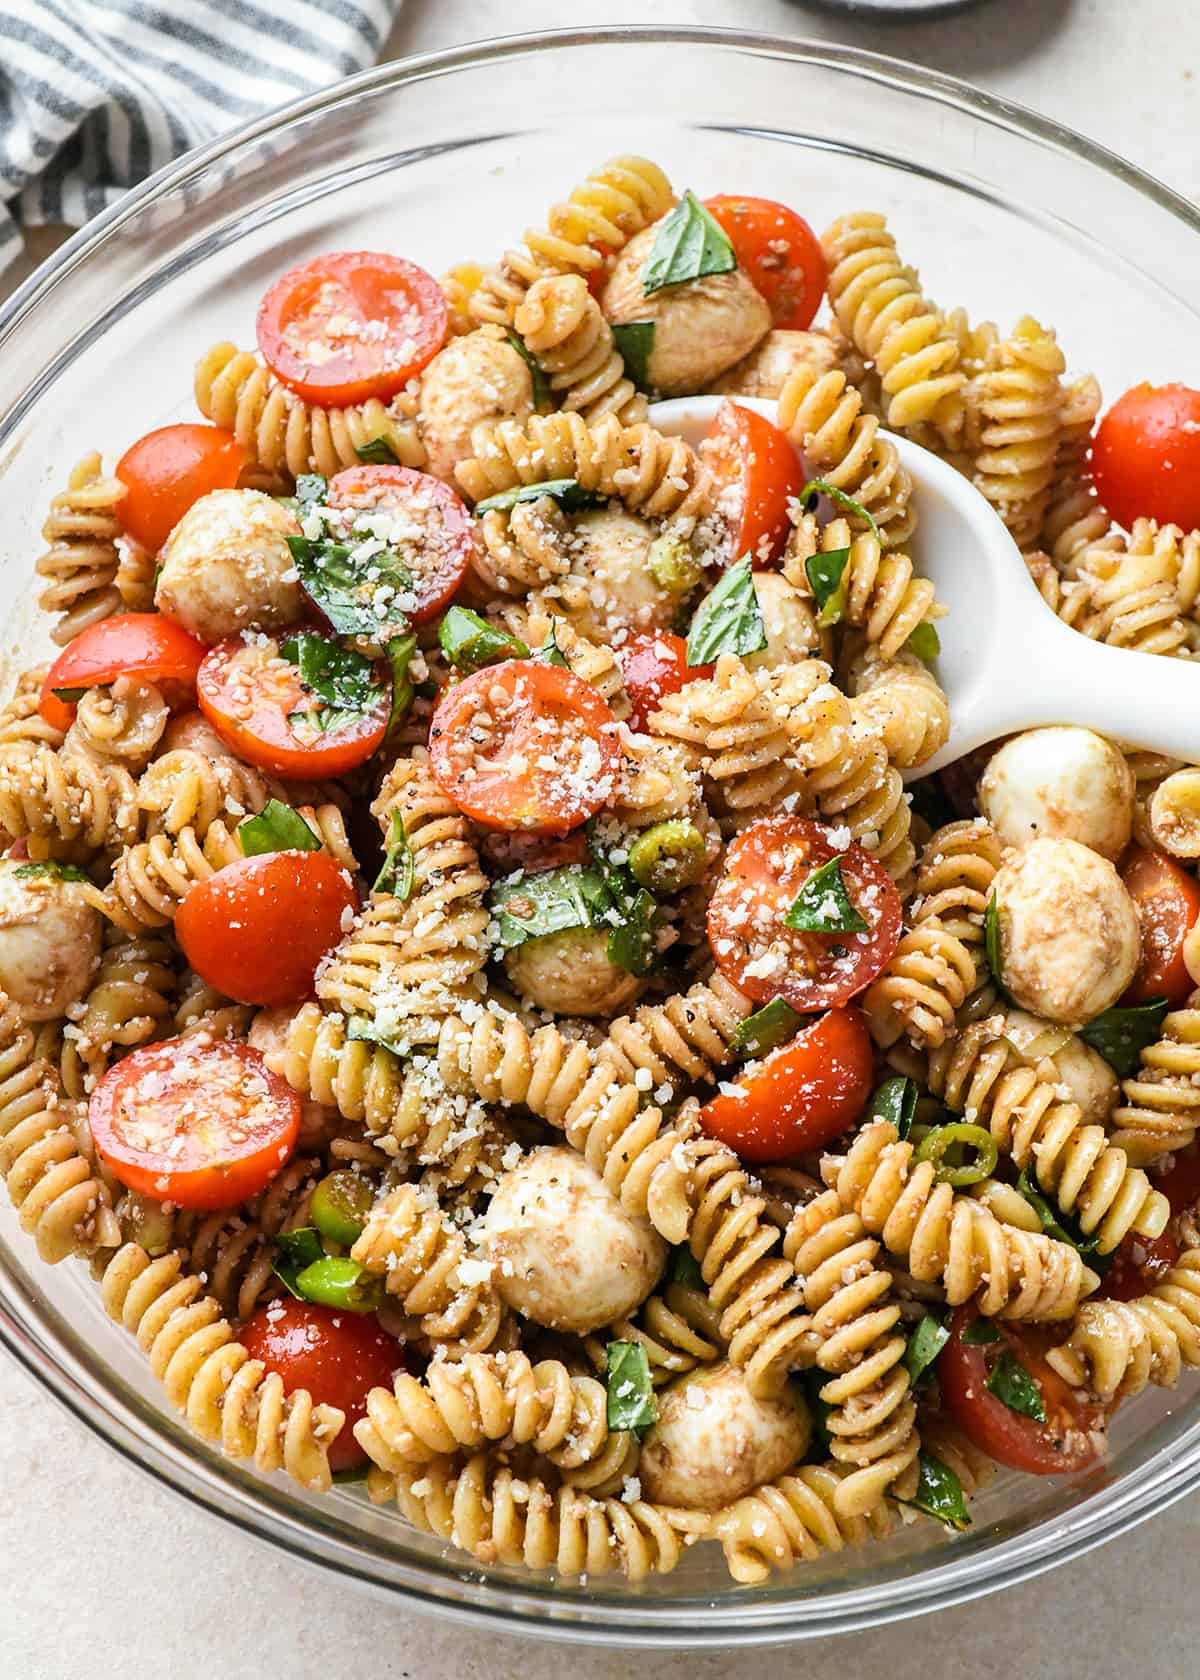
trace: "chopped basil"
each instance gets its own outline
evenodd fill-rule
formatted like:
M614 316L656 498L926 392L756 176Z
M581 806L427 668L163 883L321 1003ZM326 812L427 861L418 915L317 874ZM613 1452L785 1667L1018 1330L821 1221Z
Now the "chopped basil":
M1159 1037L1162 1022L1169 1008L1167 998L1156 998L1142 1005L1128 1008L1114 1007L1105 1011L1079 1030L1079 1036L1103 1056L1120 1078L1128 1078L1136 1071L1142 1051Z
M907 640L907 646L919 659L926 663L932 662L940 654L940 639L933 623L928 620L923 620L913 630Z
M656 324L653 320L612 323L611 330L616 349L623 359L626 372L639 391L647 392L651 390L648 374L648 363L654 347Z
M544 641L538 649L533 652L532 659L547 664L569 669L569 662L557 643L556 634L556 621L552 619Z
M529 369L531 377L534 409L541 410L551 404L551 387L545 371L538 360L528 348L523 339L515 330L509 329L506 335L509 344L523 360Z
M983 1317L977 1317L963 1332L961 1340L964 1345L987 1345L997 1342L1000 1338L1000 1332L991 1321Z
M688 1245L685 1243L673 1248L669 1274L669 1281L693 1289L702 1289L704 1285L700 1265Z
M486 901L498 924L497 942L501 950L511 950L530 940L573 929L606 927L606 914L611 910L611 898L599 868L568 865L522 876L520 880L500 882L492 888Z
M387 439L383 436L379 436L356 448L356 454L361 462L369 464L399 464L398 459Z
M1098 1235L1084 1236L1064 1216L1060 1216L1036 1187L1026 1167L1019 1174L1016 1189L1037 1214L1045 1234L1089 1256L1089 1264L1103 1274L1114 1259L1112 1255L1100 1255L1096 1253L1100 1240Z
M695 610L687 640L686 658L689 668L709 664L721 654L748 655L767 647L767 638L753 582L751 557L747 555L728 570Z
M54 688L51 692L64 703L71 704L77 703L89 690L85 687L65 688Z
M530 650L526 643L469 609L452 604L442 619L438 631L439 643L448 660L458 670L469 673L504 660L530 658Z
M999 905L994 890L987 900L984 917L985 947L988 967L994 982L1003 991L1001 948L1000 944Z
M314 1227L305 1227L281 1233L274 1238L275 1255L272 1266L273 1271L291 1295L298 1299L304 1299L297 1285L299 1275L310 1265L324 1258L326 1253L319 1234Z
M909 1374L911 1384L915 1386L919 1379L933 1366L949 1338L950 1332L938 1319L927 1313L919 1322L909 1336L904 1362Z
M607 1424L610 1431L646 1431L657 1421L658 1410L653 1391L649 1363L645 1347L639 1342L615 1341L607 1344Z
M610 898L610 909L606 919L610 927L606 948L608 961L639 978L649 973L654 956L657 913L657 901L651 893L637 883L627 863L615 864L599 843L594 823L588 823L589 846Z
M405 1058L409 1053L407 1047L388 1036L370 1017L360 1014L351 1014L346 1019L346 1038L350 1041L369 1042L389 1051L401 1059Z
M956 1532L962 1532L972 1524L961 1483L953 1470L936 1457L921 1449L918 1458L918 1483L912 1499L897 1501L939 1521Z
M325 500L329 483L324 476L317 474L302 474L296 479L295 500L303 507L321 503Z
M757 1058L791 1039L800 1027L803 1017L782 998L776 998L743 1020L736 1028L731 1043L733 1051L748 1058Z
M391 668L392 695L385 740L390 738L396 728L406 717L412 705L416 690L410 675L410 666L417 649L416 635L410 632L390 638L385 643L385 652Z
M818 622L821 627L827 627L840 622L846 607L845 575L851 552L849 546L815 553L805 561L805 572L819 609Z
M894 1125L900 1138L905 1139L909 1136L919 1095L919 1087L915 1081L905 1076L895 1075L886 1079L875 1089L865 1116L865 1121L884 1120Z
M840 489L821 478L807 481L798 498L801 506L807 509L815 505L817 495L823 494L852 515L865 522L878 541L882 542L879 526L867 508Z
M411 895L414 883L414 860L401 811L392 810L389 835L383 865L374 883L373 892L389 894L400 901L407 901Z
M661 223L642 280L643 294L648 296L664 287L684 283L708 275L733 271L737 265L733 244L715 219L688 188Z
M595 491L585 488L576 479L566 478L512 487L476 504L475 513L480 516L490 511L508 511L517 504L547 497L557 502L564 511L578 511L603 504L606 498Z
M42 861L21 863L13 872L14 878L25 879L41 877L67 882L76 882L89 883L91 878L79 867L53 859L47 859Z
M291 806L272 798L259 815L246 819L237 827L238 842L244 856L248 857L283 851L313 851L321 849L321 841L306 821Z
M956 1187L962 1187L981 1182L992 1174L998 1162L999 1152L995 1140L985 1128L969 1122L956 1121L932 1128L921 1140L914 1153L914 1161L934 1163L936 1181ZM974 1157L963 1161L952 1159L961 1150L973 1153Z
M841 869L841 859L846 854L838 854L814 871L804 883L785 917L785 926L802 931L822 933L849 933L866 931L869 925L851 901Z
M413 583L412 575L394 550L384 547L359 560L356 556L366 539L348 543L290 535L287 540L302 587L339 634L363 636L379 643L408 633L409 622L398 602L407 599Z
M296 666L305 689L326 703L318 709L291 713L289 720L311 721L323 730L334 730L372 710L380 698L381 688L373 662L363 655L313 632L302 631L286 639L280 646L281 656Z
M1001 1353L987 1380L987 1389L1013 1411L1039 1422L1046 1422L1046 1414L1041 1392L1037 1384L1012 1351L1006 1347Z

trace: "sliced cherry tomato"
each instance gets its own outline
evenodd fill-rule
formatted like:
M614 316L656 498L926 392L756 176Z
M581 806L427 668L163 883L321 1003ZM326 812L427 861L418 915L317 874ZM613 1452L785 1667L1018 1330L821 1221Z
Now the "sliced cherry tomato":
M429 362L445 340L449 317L445 296L436 279L405 259L379 253L355 252L318 256L284 274L265 295L256 320L258 344L265 361L282 383L309 401L328 406L357 404L372 398L389 399Z
M197 677L197 695L201 709L221 738L246 761L289 778L338 776L364 762L374 753L386 734L391 704L389 677L380 665L378 695L369 708L359 713L338 712L330 722L327 703L304 686L298 668L280 655L279 642L263 637L245 641L235 636L208 649Z
M704 202L733 244L738 263L770 306L774 327L795 330L807 329L815 316L826 286L827 268L821 243L807 222L787 206L767 199L720 194Z
M611 798L620 759L617 723L609 706L590 684L564 668L529 660L510 660L478 671L448 689L439 702L430 726L430 762L439 785L463 812L486 827L549 834L562 833L583 823Z
M957 1309L951 1322L951 1335L938 1360L937 1371L943 1402L953 1418L974 1445L1000 1463L1017 1470L1043 1475L1075 1472L1092 1466L1103 1456L1106 1447L1104 1407L1084 1401L1045 1361L1045 1351L1055 1342L1053 1333L989 1320L998 1334L996 1340L974 1345L962 1338L979 1314L969 1302ZM1014 1410L987 1387L990 1375L1005 1351L1015 1358L1040 1390L1045 1423Z
M375 1318L337 1310L290 1298L280 1298L258 1309L240 1328L237 1337L252 1357L282 1378L286 1394L305 1388L316 1403L334 1406L345 1412L345 1422L328 1453L332 1471L350 1470L368 1462L353 1435L353 1425L365 1415L367 1397L372 1387L391 1387L394 1373L405 1366L404 1346L381 1329Z
M77 635L55 659L43 683L39 704L39 714L56 728L68 728L75 715L75 703L65 701L54 691L84 689L115 681L121 675L137 677L162 687L165 697L173 706L190 702L205 649L204 644L169 619L157 613L119 614L96 622Z
M1200 525L1200 391L1177 383L1156 387L1144 382L1123 394L1102 419L1093 442L1091 458L1092 476L1099 498L1119 523L1129 528L1140 515L1189 529Z
M871 1040L862 1014L855 1008L835 1008L820 1016L788 1042L770 1052L701 1108L700 1119L704 1129L756 1163L777 1163L825 1145L846 1131L862 1112L872 1090L873 1058Z
M260 1052L241 1042L192 1037L147 1045L120 1059L99 1082L90 1098L88 1120L98 1153L122 1184L140 1193L193 1210L230 1207L260 1192L291 1158L300 1125L300 1101L285 1080L269 1070Z
M632 706L630 724L635 730L644 731L649 715L659 708L663 697L678 692L690 682L713 675L714 665L690 667L687 662L687 644L683 638L668 631L632 634L613 648Z
M1179 1244L1169 1229L1153 1240L1132 1231L1122 1240L1103 1279L1095 1297L1127 1301L1133 1300L1153 1289L1176 1263L1180 1252Z
M413 624L424 623L442 611L458 589L480 544L474 521L453 489L430 475L395 465L367 465L340 472L329 482L327 500L330 508L370 514L372 533L389 542L412 577L411 595L408 591L394 604Z
M236 487L248 453L231 432L212 425L185 423L164 427L143 436L127 450L116 466L116 476L128 487L117 511L126 533L151 552L161 548L174 527L195 502L210 491Z
M282 851L238 860L191 887L180 905L175 924L178 940L191 967L220 991L242 1003L272 1006L301 1001L311 993L315 971L321 960L340 940L358 903L348 872L325 852Z
M1175 1155L1170 1169L1155 1181L1157 1187L1167 1196L1173 1215L1183 1214L1194 1208L1200 1200L1200 1145L1194 1144Z
M832 1008L859 993L884 969L899 942L903 912L897 890L883 866L856 842L839 851L822 825L799 817L779 816L760 820L739 834L726 851L723 873L708 906L708 937L719 968L745 993L762 1004L780 996L800 1012ZM815 870L837 856L850 904L868 924L866 931L820 933L789 929L784 921L802 887Z
M803 466L786 434L765 417L732 401L723 403L701 446L701 453L718 486L718 506L728 522L730 564L749 553L755 569L772 566L781 554L790 528L789 507L804 486Z
M1194 987L1183 957L1184 939L1200 914L1200 882L1164 854L1136 846L1127 853L1121 867L1121 877L1132 898L1141 930L1141 955L1138 970L1122 1001L1129 1006L1165 996L1173 1007L1182 1004Z

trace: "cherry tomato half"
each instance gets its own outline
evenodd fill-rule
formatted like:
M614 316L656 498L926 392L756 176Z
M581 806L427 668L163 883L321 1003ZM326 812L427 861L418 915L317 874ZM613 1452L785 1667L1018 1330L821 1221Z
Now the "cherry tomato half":
M854 842L839 852L822 825L799 817L779 816L759 820L739 834L726 851L723 873L708 908L708 937L718 966L744 993L762 1004L781 996L797 1011L817 1011L843 1003L861 991L884 969L900 940L902 905L892 880L876 858ZM866 931L821 933L788 929L784 920L804 884L816 869L837 856L850 904L868 924Z
M357 252L318 256L284 274L264 296L257 318L257 342L267 364L283 384L310 401L329 407L392 397L427 364L446 339L449 307L437 280L405 259L379 253Z
M736 1150L743 1158L759 1163L779 1163L805 1151L822 1147L847 1130L862 1112L872 1090L873 1056L870 1037L862 1014L855 1008L837 1008L820 1016L787 1043L769 1053L702 1107L700 1119L705 1130Z
M235 488L248 454L232 433L212 425L189 423L166 426L143 436L129 447L116 466L116 476L128 487L117 511L126 533L151 552L161 549L172 529L195 502L213 490Z
M1166 855L1137 846L1126 854L1119 873L1134 902L1141 934L1141 956L1136 974L1121 1002L1129 1006L1160 997L1166 997L1173 1007L1182 1004L1194 988L1183 956L1185 937L1200 914L1200 883Z
M806 330L815 316L826 286L827 268L821 244L808 223L790 208L769 199L721 194L704 202L733 245L737 261L770 307L775 328Z
M1016 1470L1045 1475L1081 1471L1096 1463L1105 1452L1104 1408L1086 1402L1045 1362L1044 1353L1053 1338L1032 1328L993 1321L998 1339L975 1346L963 1340L964 1332L977 1320L977 1309L971 1303L958 1307L951 1322L951 1336L938 1359L937 1372L944 1405L973 1444L998 1462ZM1016 1358L1040 1390L1046 1422L1040 1422L1013 1409L986 1386L998 1360L1006 1351Z
M1134 1231L1129 1232L1118 1247L1094 1297L1130 1301L1152 1290L1176 1263L1180 1252L1179 1245L1169 1228L1156 1238L1147 1238Z
M109 1069L91 1095L88 1118L97 1151L121 1183L135 1191L188 1208L208 1210L233 1206L260 1192L291 1158L300 1125L300 1101L285 1080L268 1069L261 1053L244 1043L193 1037L172 1039L135 1050Z
M325 852L282 851L238 860L191 887L180 905L175 924L177 937L190 966L212 985L239 1002L269 1007L299 1001L310 995L317 965L341 938L358 901L346 870Z
M332 1471L354 1469L368 1461L353 1435L353 1425L365 1415L367 1395L374 1386L391 1387L394 1373L405 1366L404 1347L380 1328L375 1318L329 1308L290 1298L280 1298L258 1309L239 1329L238 1339L251 1355L282 1378L286 1394L305 1388L317 1404L333 1405L345 1413L345 1422L328 1453Z
M411 594L407 591L394 605L414 624L424 623L442 611L458 589L480 544L475 525L463 502L450 487L430 475L395 465L367 465L339 472L328 484L327 505L336 510L359 510L372 517L378 534L397 552L412 578Z
M632 706L630 726L637 731L644 731L649 715L659 708L663 697L678 692L690 682L713 675L714 665L690 667L687 662L687 643L682 637L667 631L632 634L613 648Z
M62 700L54 690L84 689L112 682L122 675L142 678L163 688L165 698L174 705L190 700L206 650L204 644L167 618L157 613L117 614L87 627L63 649L51 666L44 681L39 701L39 714L56 728L67 729L75 716L75 703Z
M767 568L780 557L790 528L789 507L805 484L802 464L786 434L765 417L732 401L724 402L701 445L701 453L718 486L718 505L729 522L729 563L750 554L755 569Z
M279 654L279 642L263 637L247 642L235 636L207 650L198 674L197 695L200 707L221 738L244 760L285 777L301 778L338 776L368 760L384 738L390 714L390 681L381 664L377 697L368 709L358 713L340 713L327 728L322 722L327 704L304 686L298 668Z
M1200 391L1176 383L1155 387L1145 382L1124 393L1101 420L1092 446L1091 471L1098 496L1119 523L1129 528L1140 515L1189 529L1200 525Z
M510 660L478 671L448 689L439 702L430 725L430 763L439 785L463 812L486 827L560 834L586 821L611 798L619 763L618 725L609 706L590 684L566 669L530 660Z
M1157 1187L1167 1196L1173 1215L1179 1215L1195 1208L1200 1199L1200 1145L1194 1143L1188 1148L1177 1153L1169 1170L1155 1181Z

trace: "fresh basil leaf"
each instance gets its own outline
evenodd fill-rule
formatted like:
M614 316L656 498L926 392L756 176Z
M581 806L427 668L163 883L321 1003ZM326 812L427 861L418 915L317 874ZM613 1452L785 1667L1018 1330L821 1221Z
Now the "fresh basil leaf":
M533 652L531 657L535 660L547 664L570 669L569 662L557 643L556 634L556 621L552 619L545 638L541 646Z
M314 1227L304 1227L296 1230L279 1233L274 1239L275 1255L271 1269L294 1298L304 1299L297 1286L299 1276L308 1266L325 1257L325 1251L319 1234Z
M387 439L383 436L379 436L356 448L356 454L361 462L369 464L399 464L398 459Z
M569 865L524 876L517 882L499 882L489 892L487 903L498 924L497 944L501 950L512 950L528 941L571 929L605 927L613 904L599 868Z
M867 931L869 925L851 901L841 869L841 859L846 854L839 854L816 869L804 883L785 917L785 926L802 931L826 933Z
M304 508L324 502L328 488L328 481L324 476L317 474L302 474L296 479L295 500Z
M355 557L365 538L354 544L290 535L287 540L302 587L339 634L367 637L378 643L408 633L410 625L399 602L406 600L414 579L394 550L385 548L362 559Z
M687 639L686 657L689 668L711 663L721 654L748 655L767 647L767 638L753 582L751 557L747 555L727 571L696 609Z
M653 1390L647 1353L641 1342L614 1341L607 1344L607 1424L610 1431L646 1431L657 1421L658 1410Z
M606 918L610 928L605 953L611 963L640 978L649 972L654 958L658 902L649 891L638 884L627 864L614 864L598 841L596 828L593 821L587 828L589 845L610 900L610 910Z
M1082 1254L1089 1255L1089 1266L1103 1274L1112 1262L1114 1254L1101 1255L1097 1252L1100 1240L1098 1235L1084 1236L1067 1216L1059 1214L1037 1188L1027 1168L1023 1168L1018 1178L1016 1188L1020 1194L1038 1215L1044 1234L1065 1243Z
M805 561L805 572L819 609L818 622L821 627L827 627L841 622L846 606L845 574L851 553L849 546L815 553Z
M656 324L653 320L612 323L611 330L616 348L624 363L626 373L639 391L649 393L651 389L648 374L648 363L654 347Z
M961 1339L964 1345L987 1345L1000 1341L1000 1333L996 1326L987 1318L977 1317L963 1332Z
M409 673L409 668L417 650L417 638L411 631L404 635L390 638L385 642L384 650L390 664L392 690L388 724L384 739L389 739L411 709L416 690Z
M756 1058L792 1039L804 1018L782 998L775 998L759 1010L744 1019L736 1028L731 1043L732 1050L737 1054L750 1058Z
M530 650L526 643L471 610L457 605L451 605L441 620L438 630L439 643L448 660L456 669L468 673L504 660L530 658Z
M410 898L414 883L414 860L401 811L392 810L390 822L390 831L383 864L372 890L377 893L386 893L403 902Z
M1004 1348L987 1380L987 1389L1013 1411L1039 1422L1047 1421L1041 1390L1029 1373L1009 1348Z
M940 654L940 639L935 626L930 620L923 620L916 626L907 639L907 646L922 662L931 663Z
M704 1285L701 1267L688 1245L684 1242L673 1249L669 1275L670 1281L692 1289L703 1289Z
M315 851L321 849L321 841L308 824L293 808L276 799L271 799L259 815L246 819L237 827L238 842L244 856L248 857L283 851Z
M346 1017L346 1038L350 1041L360 1041L374 1044L391 1052L399 1058L404 1059L409 1053L409 1048L393 1039L368 1016L360 1014L352 1014Z
M510 328L506 335L509 344L525 362L530 371L532 386L532 395L534 407L539 411L549 406L551 402L551 387L545 371L519 334Z
M518 504L547 497L557 502L564 511L577 511L602 505L607 499L595 491L585 488L576 479L567 478L513 487L475 504L475 512L479 517L490 511L507 511Z
M994 890L987 900L984 916L985 948L988 967L994 982L1003 991L999 917L999 906Z
M874 1091L865 1116L865 1121L884 1120L895 1126L900 1139L908 1138L912 1126L919 1094L919 1087L915 1081L905 1076L895 1075L884 1080Z
M75 882L90 883L90 877L79 867L52 858L37 862L28 862L20 864L13 872L14 878L27 879L41 877L67 882Z
M877 540L883 542L878 524L867 508L837 487L823 479L814 479L807 482L802 489L798 499L801 506L810 510L815 505L817 496L823 494L846 511L865 522Z
M642 280L643 294L647 296L667 286L681 284L708 275L729 272L737 267L733 244L715 219L689 188L661 223Z
M953 1470L936 1457L921 1450L918 1457L918 1483L912 1499L897 1501L935 1519L956 1532L962 1532L972 1525L961 1483Z
M322 730L332 730L372 709L380 697L381 687L373 662L361 654L313 632L303 630L281 643L280 654L297 667L304 687L326 704L320 709L290 714L290 718L315 722Z
M1160 1036L1160 1028L1170 1006L1166 998L1155 998L1139 1006L1127 1008L1114 1007L1105 1011L1079 1030L1079 1036L1105 1058L1120 1078L1128 1078L1136 1072L1142 1052Z
M88 691L87 687L65 688L54 688L51 692L64 703L71 704L77 703Z
M904 1361L905 1366L909 1373L911 1384L915 1386L919 1379L935 1364L951 1333L938 1319L927 1313L918 1323L909 1336Z

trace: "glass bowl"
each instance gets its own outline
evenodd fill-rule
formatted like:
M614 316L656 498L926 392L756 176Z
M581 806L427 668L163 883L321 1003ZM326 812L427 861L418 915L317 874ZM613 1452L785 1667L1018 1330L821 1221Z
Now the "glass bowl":
M202 349L222 337L252 345L255 302L274 274L318 250L369 247L401 250L437 274L454 259L495 256L597 161L624 150L656 157L680 186L771 195L794 203L818 228L847 208L884 209L935 298L1007 324L1026 310L1057 326L1073 366L1095 369L1110 393L1139 378L1168 379L1200 361L1200 318L1187 277L1200 267L1200 216L1184 201L1103 150L1046 120L931 72L847 49L718 30L620 30L547 35L473 45L369 72L248 126L166 170L71 240L0 312L0 480L4 507L0 604L9 628L4 661L30 663L48 650L44 619L34 608L33 565L46 504L77 457L98 446L111 457L141 431L191 414L190 367ZM615 1577L558 1586L508 1569L474 1566L348 1490L317 1500L223 1460L193 1438L168 1407L129 1336L108 1321L83 1266L44 1267L6 1205L0 1217L0 1338L53 1395L127 1458L250 1534L394 1599L531 1632L579 1641L708 1645L802 1639L871 1625L959 1602L1072 1558L1178 1498L1200 1480L1200 1417L1185 1393L1150 1393L1119 1414L1109 1463L1087 1476L1046 1481L1003 1475L976 1503L973 1529L957 1539L922 1521L869 1550L825 1556L754 1590L732 1588L715 1547L697 1548L677 1572L634 1591Z

